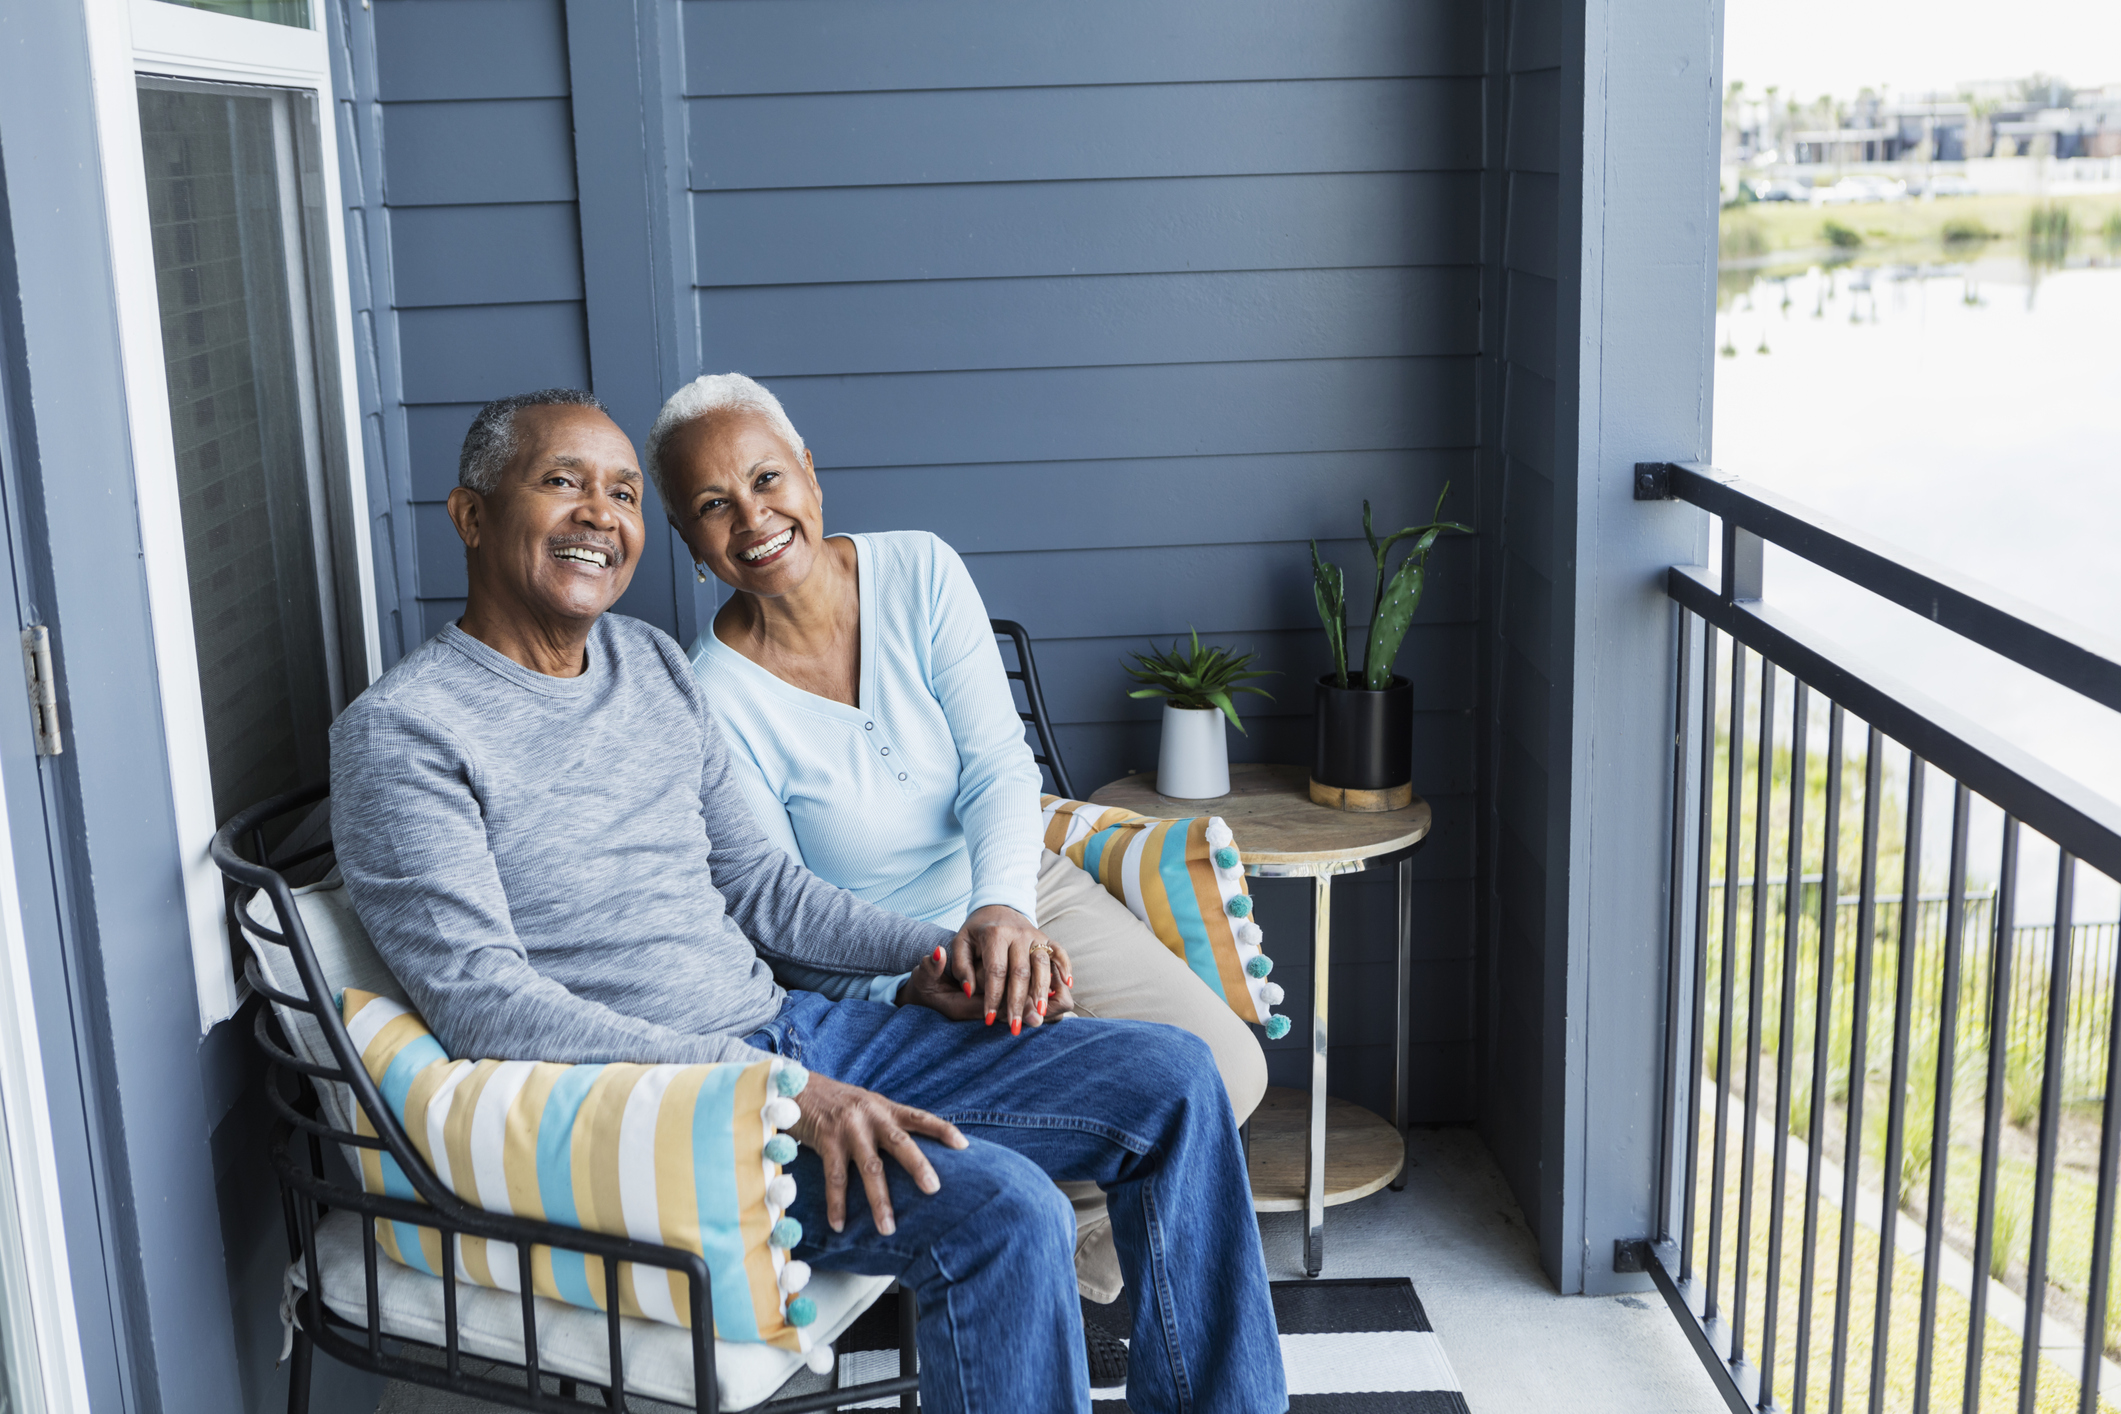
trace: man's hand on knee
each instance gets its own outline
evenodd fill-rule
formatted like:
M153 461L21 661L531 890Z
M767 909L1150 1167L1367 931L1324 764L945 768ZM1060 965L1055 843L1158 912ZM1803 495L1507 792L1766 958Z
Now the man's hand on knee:
M932 1194L940 1189L940 1180L912 1136L921 1133L960 1150L969 1143L954 1125L924 1111L895 1103L876 1093L813 1073L801 1097L801 1117L791 1131L797 1140L818 1152L824 1168L827 1222L835 1233L845 1230L848 1165L859 1171L878 1233L889 1236L896 1228L882 1156L888 1153L906 1169L922 1192Z

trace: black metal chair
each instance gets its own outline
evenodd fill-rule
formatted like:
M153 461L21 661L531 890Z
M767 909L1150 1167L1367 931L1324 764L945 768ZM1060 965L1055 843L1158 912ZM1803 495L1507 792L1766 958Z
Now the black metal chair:
M225 878L227 920L249 984L273 1005L258 1008L253 1032L268 1061L266 1095L277 1116L272 1143L291 1255L306 1280L296 1294L289 1404L290 1414L306 1414L313 1351L319 1349L352 1367L525 1410L627 1409L622 1322L640 1339L688 1340L696 1410L720 1414L708 1269L696 1253L483 1210L463 1203L427 1166L368 1075L340 1017L286 872L306 866L320 872L332 845L294 843L275 856L266 843L287 820L315 814L328 789L314 786L277 797L238 814L215 835L210 854ZM608 1347L598 1405L579 1393L591 1381L541 1369L538 1346L540 1324L552 1328L551 1303L532 1295L533 1245L603 1259ZM522 1360L512 1361L463 1348L454 1255L463 1237L511 1244L519 1265ZM437 1229L448 1253L440 1279L416 1275L439 1286L443 1335L439 1344L383 1329L376 1217ZM365 1324L333 1311L318 1257L318 1226L335 1210L357 1214L362 1244ZM619 1263L667 1269L686 1281L695 1318L692 1328L652 1327L619 1315ZM334 1181L325 1166L325 1143L388 1152L409 1179L421 1202L372 1194ZM905 1375L750 1406L761 1414L800 1414L896 1395L903 1411L917 1408L918 1376ZM344 1085L376 1133L367 1137L331 1122L320 1086ZM289 953L300 992L274 985L245 936ZM900 1371L914 1370L915 1305L911 1291L899 1289ZM330 1062L302 1059L290 1038L301 1016L315 1021ZM263 924L251 910L259 893L268 898L276 927ZM465 1369L466 1360L514 1373L521 1383ZM431 1353L439 1363L401 1353L413 1346ZM558 1394L547 1392L543 1376L559 1377ZM490 1289L472 1288L479 1300L491 1300Z
M1032 653L1030 636L1022 625L1011 620L991 619L991 626L996 637L1008 639L1013 646L1018 667L1005 673L1009 679L1022 685L1026 707L1017 713L1034 734L1038 745L1033 760L1046 770L1057 794L1063 798L1077 799L1058 750L1055 736L1047 712Z

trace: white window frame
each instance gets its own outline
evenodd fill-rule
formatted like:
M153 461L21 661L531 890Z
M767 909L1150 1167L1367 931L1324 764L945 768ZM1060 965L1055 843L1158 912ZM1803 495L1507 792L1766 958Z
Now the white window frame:
M202 1033L234 1013L245 995L230 961L221 879L207 854L216 823L191 610L150 224L136 84L142 74L306 90L315 96L324 184L330 291L342 397L338 413L349 484L341 488L352 519L355 583L337 585L341 603L352 594L361 624L369 681L381 674L381 659L337 143L336 109L323 13L332 0L311 0L312 28L305 29L213 13L157 0L82 0L87 14L99 141L143 559Z

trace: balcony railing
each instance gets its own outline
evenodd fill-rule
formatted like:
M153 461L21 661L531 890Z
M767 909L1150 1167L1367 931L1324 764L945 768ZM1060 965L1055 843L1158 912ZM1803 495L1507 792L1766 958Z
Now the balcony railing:
M2121 1399L2109 1339L2121 1116L2121 1008L2116 1005L2115 925L2078 923L2076 897L2088 871L2121 879L2121 807L1760 601L1767 541L2101 704L2121 711L2121 645L1705 467L1649 463L1638 469L1637 498L1687 500L1722 519L1722 572L1675 566L1667 577L1678 625L1664 1133L1656 1239L1615 1255L1647 1268L1733 1410L2099 1410ZM2020 893L2052 863L2052 905Z

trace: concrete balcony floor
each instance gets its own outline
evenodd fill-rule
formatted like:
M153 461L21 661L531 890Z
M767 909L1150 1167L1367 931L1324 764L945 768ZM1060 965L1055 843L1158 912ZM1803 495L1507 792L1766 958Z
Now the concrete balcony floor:
M1409 1180L1403 1193L1386 1191L1327 1212L1325 1277L1409 1275L1457 1371L1473 1414L1720 1414L1724 1406L1676 1322L1655 1293L1603 1298L1559 1296L1539 1268L1535 1241L1485 1147L1469 1129L1418 1130L1411 1136ZM1269 1213L1261 1218L1267 1265L1275 1280L1302 1276L1303 1216L1298 1213ZM378 1414L483 1414L495 1406L405 1384L391 1385Z
M1397 1194L1388 1190L1327 1212L1325 1277L1409 1275L1456 1371L1473 1414L1721 1414L1726 1408L1669 1309L1654 1292L1614 1297L1561 1297L1539 1267L1535 1240L1485 1146L1470 1129L1434 1129L1411 1134L1407 1187ZM1303 1216L1296 1213L1262 1214L1262 1230L1269 1273L1276 1280L1302 1276Z

